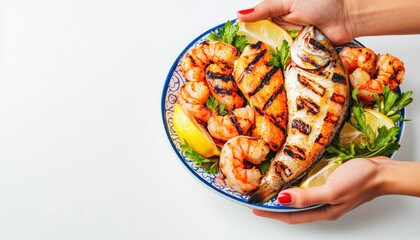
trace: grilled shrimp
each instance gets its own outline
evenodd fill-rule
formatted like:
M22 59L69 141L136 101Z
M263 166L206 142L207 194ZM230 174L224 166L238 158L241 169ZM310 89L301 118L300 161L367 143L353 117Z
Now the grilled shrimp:
M194 82L186 82L181 88L179 92L178 102L186 111L193 115L197 119L207 123L211 115L211 111L206 105L207 100L210 95L209 87L203 82L192 81Z
M260 41L246 47L241 56L235 63L234 70L234 76L239 88L255 110L255 115L256 127L252 135L261 136L264 141L268 143L271 149L275 151L279 150L283 144L286 137L287 111L286 100L286 94L284 90L284 81L282 73L280 69L268 64L271 55L268 50L268 46L264 43Z
M187 80L194 81L205 81L205 70L207 66L211 63L220 63L227 64L232 66L234 62L239 56L240 52L234 46L221 42L203 42L197 46L192 49L189 53L187 53L181 64L181 69L183 73Z
M257 165L261 163L269 152L269 147L264 141L255 139L255 138L243 136L238 136L231 139L223 146L219 164L219 168L221 172L225 177L226 184L233 190L243 194L246 194L255 189L259 185L261 177L260 170L251 164Z
M239 135L248 135L252 126L254 123L254 110L249 106L245 107L236 109L227 115L223 116L213 116L209 119L207 128L212 137L222 141L227 141L232 138Z
M377 57L370 49L364 48L357 48L345 47L340 53L340 57L343 62L345 67L349 74L350 81L353 87L360 90L359 96L365 103L374 102L374 93L383 94L383 86L388 84L392 92L403 80L405 70L403 62L390 54L380 55Z
M342 61L343 65L349 74L353 73L356 69L360 68L371 76L375 75L376 69L377 56L371 49L362 47L345 47L340 51L339 55Z
M207 67L206 72L206 79L211 93L214 98L221 104L225 104L225 109L229 111L243 106L245 102L243 98L238 94L238 88L236 83L232 74L233 68L228 65L224 64L212 64Z

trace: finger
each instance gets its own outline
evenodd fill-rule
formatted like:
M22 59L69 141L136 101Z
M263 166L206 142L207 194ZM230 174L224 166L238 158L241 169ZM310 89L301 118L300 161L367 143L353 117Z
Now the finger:
M276 16L278 17L271 17L270 19L278 25L284 29L296 29L300 30L305 25L301 25L293 23L288 22L284 20L281 16Z
M314 187L303 189L305 188L291 188L284 191L280 192L278 196L278 200L280 204L294 207L301 208L317 204L324 203L330 203L333 199L331 192L325 185L321 187Z
M296 224L312 222L319 221L332 221L336 220L348 211L346 206L342 204L338 205L327 205L314 209L297 212L271 212L260 210L254 209L253 213L258 216L278 220L290 224Z
M290 5L290 1L285 0L281 1L270 0L266 0L253 7L255 8L239 11L238 10L237 16L240 21L249 22L267 19L267 18L276 16L280 16L289 13Z

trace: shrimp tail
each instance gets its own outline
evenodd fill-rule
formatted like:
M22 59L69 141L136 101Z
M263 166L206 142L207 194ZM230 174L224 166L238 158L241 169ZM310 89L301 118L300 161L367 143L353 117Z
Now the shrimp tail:
M279 193L279 190L273 189L269 183L265 182L258 186L255 190L250 193L250 197L247 202L251 204L262 204L266 202L275 196Z

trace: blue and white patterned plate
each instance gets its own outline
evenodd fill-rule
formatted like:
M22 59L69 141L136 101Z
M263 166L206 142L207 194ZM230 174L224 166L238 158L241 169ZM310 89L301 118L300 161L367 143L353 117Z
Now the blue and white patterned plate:
M212 31L215 31L224 25L223 23L205 32L192 41L181 53L175 61L169 72L163 89L161 107L163 122L168 138L173 148L179 159L189 172L193 174L194 177L206 186L218 194L237 203L244 205L248 207L258 209L275 212L291 212L311 209L321 206L320 204L304 208L296 208L279 205L275 198L261 205L247 203L248 196L243 195L232 190L224 183L223 179L217 176L206 173L204 169L195 166L194 161L187 159L181 150L181 143L179 138L174 129L173 120L174 105L177 101L178 93L180 88L186 81L180 69L181 61L184 56L189 50L207 39L207 35ZM336 48L339 52L343 46L364 46L355 40L347 44ZM400 123L401 130L397 137L399 142L403 131L403 122ZM402 112L402 116L405 117L405 112L403 108ZM400 88L396 89L400 94Z

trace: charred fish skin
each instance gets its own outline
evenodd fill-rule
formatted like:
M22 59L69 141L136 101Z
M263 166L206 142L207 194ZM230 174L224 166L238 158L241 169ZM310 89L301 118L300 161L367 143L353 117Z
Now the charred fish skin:
M248 100L255 111L255 123L256 127L253 133L260 137L267 142L272 150L278 151L285 141L286 133L287 116L286 95L284 89L284 80L283 75L280 69L269 64L268 63L271 56L268 45L260 41L246 47L238 60L234 63L234 74L235 80L239 88Z
M348 76L334 47L324 34L314 26L307 26L301 30L291 50L292 63L287 68L285 74L285 87L287 98L288 116L287 137L282 149L278 151L270 166L269 170L258 188L253 192L248 200L249 203L262 204L278 194L281 190L301 177L322 157L326 148L339 133L348 113L350 100L350 88Z

